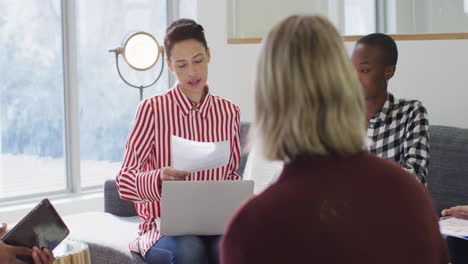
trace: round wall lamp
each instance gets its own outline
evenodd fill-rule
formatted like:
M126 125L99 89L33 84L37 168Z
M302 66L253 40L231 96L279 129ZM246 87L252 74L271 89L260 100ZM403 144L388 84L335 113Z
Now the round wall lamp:
M157 82L161 76L164 66L164 47L160 46L155 38L151 34L144 32L136 32L125 38L122 46L108 51L115 53L117 71L121 79L129 86L139 89L140 93L140 102L143 98L143 89L151 86ZM150 69L155 66L159 59L162 57L161 61L162 63L160 72L154 81L147 85L136 85L129 82L124 78L120 70L118 61L119 55L122 55L127 64L136 71L145 71Z

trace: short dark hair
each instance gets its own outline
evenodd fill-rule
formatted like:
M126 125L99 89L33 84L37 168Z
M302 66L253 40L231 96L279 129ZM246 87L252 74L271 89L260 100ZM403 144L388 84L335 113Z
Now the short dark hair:
M374 33L365 36L358 40L356 44L360 44L367 45L377 47L381 49L385 59L385 63L388 65L396 65L398 57L398 52L396 44L392 37L388 35L381 33Z
M166 31L166 35L164 41L165 51L169 59L171 55L171 50L174 45L178 42L189 39L194 39L202 43L206 50L208 48L204 33L204 30L202 26L191 19L182 18L177 20L170 24Z

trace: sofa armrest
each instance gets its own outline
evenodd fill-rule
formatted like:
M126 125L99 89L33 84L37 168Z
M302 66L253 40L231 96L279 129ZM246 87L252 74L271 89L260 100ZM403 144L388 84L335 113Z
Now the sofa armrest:
M106 180L104 187L104 211L111 214L118 216L122 216L127 217L132 216L136 216L138 215L136 211L134 203L130 201L121 199L117 189L116 180Z
M458 205L464 205L468 203L468 129L443 126L433 126L430 127L430 135L429 139L430 147L430 155L428 179L428 190L433 201L438 214L440 214L441 210L447 208Z
M248 135L250 127L250 122L241 122L240 127L240 131L241 151L241 157L238 169L237 168L236 173L242 177L243 177L244 172L247 159L248 155L248 151L246 151L246 146L248 139Z

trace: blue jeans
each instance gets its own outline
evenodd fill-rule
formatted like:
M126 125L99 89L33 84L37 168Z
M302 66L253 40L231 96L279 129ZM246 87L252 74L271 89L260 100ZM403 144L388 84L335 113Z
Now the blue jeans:
M165 236L160 239L149 249L144 258L149 264L184 264L188 263L193 264L219 264L219 243L221 236L203 236L187 235L185 236Z

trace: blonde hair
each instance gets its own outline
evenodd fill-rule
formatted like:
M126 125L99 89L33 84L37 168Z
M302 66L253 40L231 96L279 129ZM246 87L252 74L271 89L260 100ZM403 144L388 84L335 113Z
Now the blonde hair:
M365 106L361 87L358 77L344 48L343 41L334 26L325 18L318 16L296 16L288 17L270 31L264 42L258 61L255 88L256 113L250 137L261 140L261 147L267 159L289 161L295 156L315 154L322 155L332 154L342 156L347 156L363 150L365 146Z

